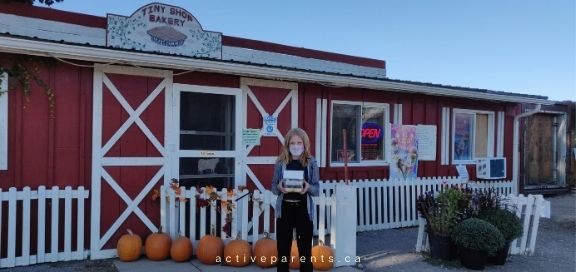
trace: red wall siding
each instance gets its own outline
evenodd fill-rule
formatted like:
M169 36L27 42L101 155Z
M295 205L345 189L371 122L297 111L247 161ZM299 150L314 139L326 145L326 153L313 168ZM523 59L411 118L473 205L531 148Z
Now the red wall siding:
M56 65L51 70L45 69L45 59L37 58L36 65L40 67L38 75L41 80L45 82L54 90L56 101L54 109L54 118L50 118L50 113L48 100L43 88L32 82L29 97L24 97L19 86L9 78L10 86L15 88L9 94L9 142L8 171L0 171L0 188L19 187L29 186L33 188L43 185L50 187L56 185L62 187L69 185L90 187L92 112L92 82L93 74L91 69L74 67L69 65ZM8 65L12 55L2 55L5 60L2 65Z
M317 98L323 98L328 100L327 131L327 152L331 145L330 129L331 115L331 101L335 100L388 103L390 107L390 121L394 120L394 104L402 104L402 123L409 125L425 124L437 126L437 156L436 161L420 161L418 167L418 176L423 177L448 176L456 176L457 172L454 165L440 165L442 107L456 108L491 111L495 112L495 129L497 128L497 111L506 111L505 128L504 154L507 159L507 179L512 179L512 149L513 119L518 105L511 103L484 101L458 98L434 96L419 94L411 94L353 88L332 88L314 84L300 84L299 95L302 106L299 108L302 127L309 133L312 143L312 147L314 151L315 133L315 122L309 119L315 119L315 102ZM387 179L389 175L388 166L377 166L363 167L349 167L349 179ZM344 172L342 167L330 167L327 162L327 168L321 168L321 180L339 180L344 178ZM475 177L475 166L470 164L467 168L473 180ZM494 141L496 149L496 131L495 130Z

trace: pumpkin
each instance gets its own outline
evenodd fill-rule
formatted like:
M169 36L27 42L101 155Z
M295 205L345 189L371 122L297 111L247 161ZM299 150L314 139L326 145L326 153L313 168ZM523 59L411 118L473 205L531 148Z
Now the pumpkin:
M216 264L222 257L224 248L224 244L221 238L216 236L214 226L213 226L211 230L211 235L206 235L202 237L198 244L197 257L200 262L204 264Z
M252 254L251 253L251 248L250 244L246 241L241 239L239 234L235 240L230 241L224 248L224 259L227 264L234 267L242 267L247 265L251 263Z
M193 245L189 238L185 236L180 236L178 239L174 240L172 244L170 249L170 253L171 259L177 262L184 262L189 261L193 253Z
M253 252L255 257L255 262L259 267L266 268L276 265L278 253L277 248L277 243L275 240L271 239L268 232L264 232L264 237L260 239L255 243Z
M332 269L334 260L333 251L331 247L325 245L321 239L318 245L313 247L311 253L312 253L311 260L314 269L317 270L326 271Z
M171 239L169 235L165 233L162 233L161 227L158 232L150 234L146 239L145 245L145 249L146 255L149 259L155 261L159 261L167 259L170 253Z
M293 239L291 247L289 267L291 269L299 269L300 267L300 259L297 245L297 241L294 239Z
M128 262L136 260L140 257L142 248L142 240L139 235L134 234L130 229L126 229L128 233L121 236L117 243L117 253L120 260L123 261Z

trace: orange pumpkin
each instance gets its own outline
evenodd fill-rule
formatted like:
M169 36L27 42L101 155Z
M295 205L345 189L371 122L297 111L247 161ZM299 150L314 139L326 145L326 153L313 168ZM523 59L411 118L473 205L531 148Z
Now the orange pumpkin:
M220 237L215 236L215 230L213 226L210 235L206 235L202 237L198 244L197 257L200 262L204 264L216 264L222 258L224 247L224 243Z
M267 268L276 265L278 253L277 248L277 243L275 240L271 239L268 232L263 233L265 236L257 241L254 246L254 251L253 251L255 258L255 263L259 266L263 268Z
M291 249L289 267L291 269L299 269L300 267L300 258L297 245L297 242L294 238L292 242Z
M145 249L146 255L149 259L155 261L159 261L167 259L170 253L171 241L171 237L167 234L162 232L161 227L158 232L150 234L146 239L145 245Z
M128 262L136 260L140 257L142 248L142 240L139 235L134 234L130 229L126 229L128 233L121 236L117 243L117 253L120 260L123 261Z
M250 244L246 241L241 239L239 234L236 239L231 241L225 246L224 251L224 259L227 264L234 267L242 267L247 265L251 263L251 257L252 257Z
M188 261L192 257L193 251L193 245L189 238L185 236L182 236L175 240L174 240L172 244L170 249L170 253L171 259L177 262L184 262Z
M331 247L325 245L321 239L318 245L313 247L311 253L312 253L311 260L314 269L317 270L326 271L332 269L334 260L333 251Z

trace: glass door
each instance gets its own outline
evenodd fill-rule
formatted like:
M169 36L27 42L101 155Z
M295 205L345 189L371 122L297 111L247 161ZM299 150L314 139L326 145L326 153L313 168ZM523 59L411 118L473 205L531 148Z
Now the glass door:
M236 187L240 172L240 159L241 115L241 90L237 89L190 85L174 84L176 99L174 110L175 123L177 124L177 156L175 156L178 161L172 164L178 168L176 172L181 186L190 187L199 187L212 186L219 189Z

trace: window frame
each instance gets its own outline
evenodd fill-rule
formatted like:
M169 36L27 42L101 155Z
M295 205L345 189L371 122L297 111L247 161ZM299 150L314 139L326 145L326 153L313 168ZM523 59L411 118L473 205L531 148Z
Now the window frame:
M477 159L481 157L476 157L475 151L476 147L476 114L483 114L488 115L488 124L487 135L488 133L487 144L486 157L490 158L494 157L495 141L495 113L497 113L493 111L479 110L463 109L459 108L453 108L452 113L451 124L452 128L450 141L451 153L451 159L452 165L465 164L475 164ZM474 136L471 143L471 160L455 160L455 146L454 142L456 130L456 114L470 114L474 116L472 127L472 133Z
M329 159L329 167L344 167L344 162L336 162L332 161L333 144L334 142L332 133L333 129L334 104L360 106L361 110L358 118L357 125L358 130L356 135L361 135L362 124L362 112L364 107L382 107L384 111L384 122L383 126L384 132L383 139L384 137L384 160L361 160L358 162L348 162L348 167L382 166L389 166L390 154L389 150L390 142L390 104L386 103L339 100L332 100L330 107L330 126L329 130L330 134L330 144L328 157ZM361 136L356 139L357 144L359 147L359 154L362 154L361 145Z

